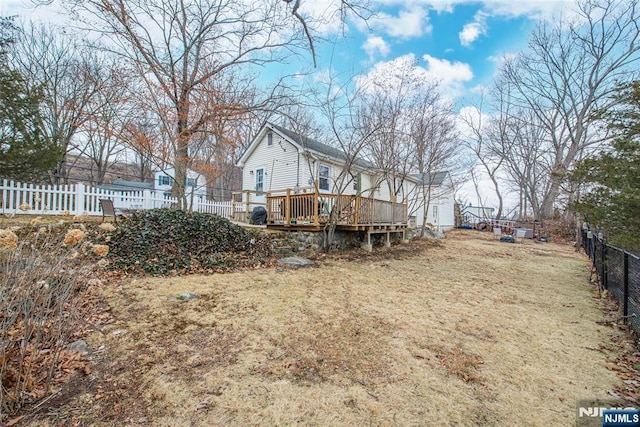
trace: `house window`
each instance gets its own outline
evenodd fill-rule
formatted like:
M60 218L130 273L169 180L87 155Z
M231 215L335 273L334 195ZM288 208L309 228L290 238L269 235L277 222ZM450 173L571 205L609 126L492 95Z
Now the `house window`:
M257 168L255 171L255 191L259 192L263 192L264 190L264 169L262 168Z
M359 173L356 175L352 175L352 183L353 187L352 187L354 191L358 192L360 191L361 183L361 174Z
M330 167L326 165L320 163L319 168L319 173L318 186L320 190L329 191L330 171Z
M196 180L193 178L187 178L186 181L186 186L189 186L194 187L196 184Z
M169 186L173 185L173 178L170 177L165 175L159 175L158 178L158 185L161 186Z
M272 146L273 144L273 133L271 132L270 131L267 135L267 144L268 146Z
M439 206L435 205L433 207L433 218L438 218L438 207Z

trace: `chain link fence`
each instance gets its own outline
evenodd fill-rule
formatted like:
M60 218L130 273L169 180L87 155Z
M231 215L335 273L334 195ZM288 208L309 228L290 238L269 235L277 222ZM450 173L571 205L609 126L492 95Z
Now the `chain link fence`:
M633 331L640 334L640 255L631 252L621 248L606 244L605 240L591 231L583 230L583 248L592 261L598 280L600 288L609 292L616 300L622 309L622 313L625 323L629 324Z

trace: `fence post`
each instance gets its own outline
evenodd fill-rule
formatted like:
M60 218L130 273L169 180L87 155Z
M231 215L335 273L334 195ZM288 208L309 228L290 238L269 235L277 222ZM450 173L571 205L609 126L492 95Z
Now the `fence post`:
M608 288L607 274L608 276L607 267L607 262L606 264L607 256L607 246L604 240L605 239L601 239L602 249L601 248L601 253L602 271L601 286L603 290L607 290Z
M75 185L76 193L75 208L74 213L77 215L81 215L85 210L85 185L82 183L78 183Z
M626 324L628 314L629 292L629 254L625 250L624 255L624 260L623 264L624 268L623 279L623 316Z
M8 207L8 199L7 194L8 194L7 190L8 182L5 178L2 181L2 195L0 195L0 202L2 206L2 212L4 215L5 211L5 208Z

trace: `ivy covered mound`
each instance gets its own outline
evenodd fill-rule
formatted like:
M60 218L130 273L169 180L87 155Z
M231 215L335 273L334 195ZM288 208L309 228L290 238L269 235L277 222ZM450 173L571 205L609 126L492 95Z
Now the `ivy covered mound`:
M246 230L217 215L171 209L156 209L145 211L139 211L124 219L111 234L109 243L111 266L127 272L141 272L160 275L229 271L240 268L255 267L271 262L272 246L269 239L265 234Z

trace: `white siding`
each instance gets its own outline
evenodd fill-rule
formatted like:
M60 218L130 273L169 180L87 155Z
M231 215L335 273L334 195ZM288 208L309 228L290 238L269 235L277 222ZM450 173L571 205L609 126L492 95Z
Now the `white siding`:
M185 193L188 195L195 194L193 195L206 197L206 182L204 176L190 169L187 169L187 178L191 179L195 182L195 186L187 186ZM159 191L170 192L173 185L159 185L159 176L169 176L173 181L175 174L174 168L168 168L162 171L156 171L154 174L154 189Z
M442 231L448 230L454 227L454 202L453 191L450 185L446 184L441 186L435 186L432 191L432 195L429 202L426 223L430 224ZM424 201L422 197L422 187L416 186L413 194L410 199L409 208L409 216L416 216L416 227L419 228L425 223L424 216ZM437 206L438 217L434 217L434 206Z
M270 147L267 142L267 132L264 136L249 157L243 167L243 190L255 191L255 169L262 167L265 169L264 185L264 191L282 190L288 188L294 188L296 184L298 165L298 152L294 146L274 132L273 135L273 143ZM300 186L306 185L301 180Z

